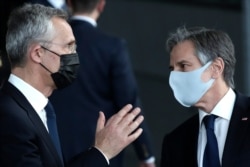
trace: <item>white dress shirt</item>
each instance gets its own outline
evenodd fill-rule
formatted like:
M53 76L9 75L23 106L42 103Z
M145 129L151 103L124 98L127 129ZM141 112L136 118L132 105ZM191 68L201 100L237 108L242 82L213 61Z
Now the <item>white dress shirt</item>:
M13 74L10 74L9 80L8 81L18 89L26 98L32 106L37 113L38 114L47 130L48 130L47 124L47 120L46 113L44 109L48 102L48 98L46 97L39 91L24 81L20 78Z
M214 108L211 113L212 114L217 115L218 117L215 121L214 130L217 140L218 144L219 154L220 163L221 163L222 157L223 152L226 138L230 121L235 101L236 97L234 91L230 88L228 92L226 94L218 103ZM198 160L198 167L203 167L203 158L205 147L207 141L205 125L202 122L203 118L207 115L209 115L207 113L201 110L199 110L199 120L200 124L198 142L197 158Z

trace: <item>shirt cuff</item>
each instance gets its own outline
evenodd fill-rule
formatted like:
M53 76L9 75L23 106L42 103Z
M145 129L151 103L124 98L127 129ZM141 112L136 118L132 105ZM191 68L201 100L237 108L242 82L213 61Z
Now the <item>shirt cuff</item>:
M149 159L144 160L145 163L155 163L155 157L153 156L151 157L147 158Z
M108 164L109 166L110 164L109 159L107 157L100 149L95 146L94 146L105 158Z

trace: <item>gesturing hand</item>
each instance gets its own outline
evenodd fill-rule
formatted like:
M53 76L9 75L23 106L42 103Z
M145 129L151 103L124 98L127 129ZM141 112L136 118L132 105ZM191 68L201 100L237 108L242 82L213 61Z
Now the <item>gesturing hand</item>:
M132 105L129 104L124 107L117 113L112 116L106 123L104 114L101 111L100 113L97 124L96 132L95 147L96 147L102 151L107 157L109 159L113 158L115 156L121 151L128 145L132 142L139 137L142 132L141 128L137 129L139 125L140 125L144 118L142 115L138 116L141 110L139 109L141 108L136 108L132 110ZM136 118L137 115L138 117Z

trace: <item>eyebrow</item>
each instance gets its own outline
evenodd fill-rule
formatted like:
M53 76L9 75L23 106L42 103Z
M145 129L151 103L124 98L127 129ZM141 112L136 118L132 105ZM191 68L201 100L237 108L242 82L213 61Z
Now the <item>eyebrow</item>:
M177 61L177 65L180 65L186 63L190 63L190 62L186 60L182 60L178 62Z
M71 41L66 44L69 45L76 44L76 40L71 40Z
M185 63L191 64L190 63L190 62L186 60L182 60L176 63L178 66L179 66ZM174 66L172 65L170 65L169 68L169 70L173 70Z

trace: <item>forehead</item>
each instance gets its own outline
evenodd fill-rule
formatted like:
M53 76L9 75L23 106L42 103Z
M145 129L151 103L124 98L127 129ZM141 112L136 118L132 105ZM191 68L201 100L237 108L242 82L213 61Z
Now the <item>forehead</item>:
M53 20L52 21L55 31L55 33L53 38L53 42L58 43L68 43L72 41L75 41L75 38L72 31L71 27L67 22L67 21L61 18L55 17L51 19Z
M199 59L196 56L195 48L193 43L191 41L187 40L186 40L182 42L181 42L174 46L170 54L170 64L173 65L178 63L179 62L185 61L195 63L199 63Z

